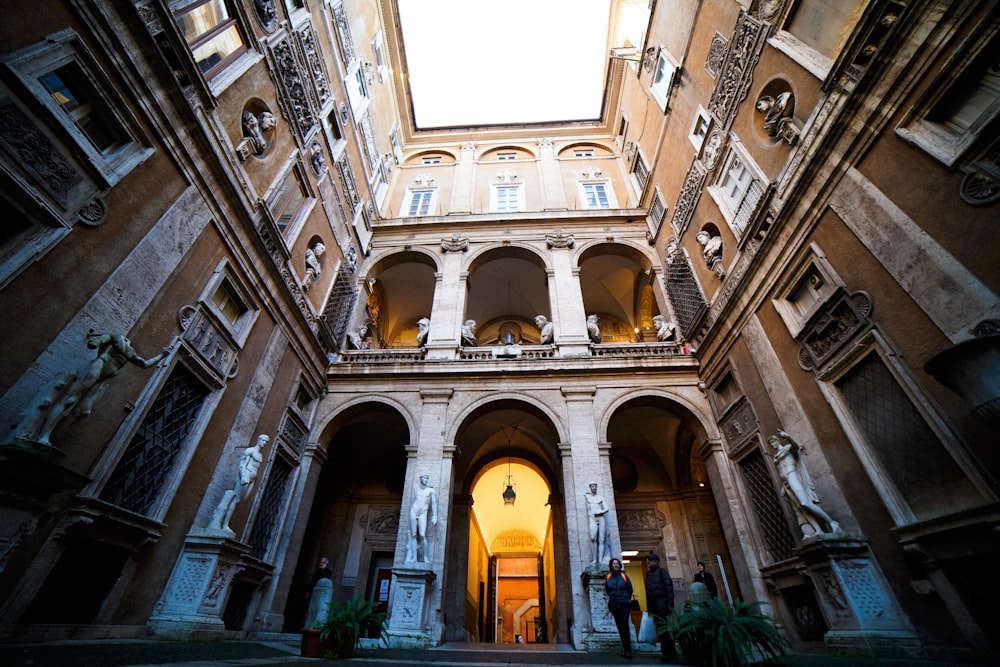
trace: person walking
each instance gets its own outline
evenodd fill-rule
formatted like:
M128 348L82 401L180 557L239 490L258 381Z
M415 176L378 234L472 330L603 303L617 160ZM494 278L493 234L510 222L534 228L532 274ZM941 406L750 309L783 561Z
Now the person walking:
M712 599L716 599L718 596L718 590L713 576L705 570L705 565L702 561L698 561L697 566L697 570L693 581L703 583L709 591Z
M647 571L645 581L645 589L648 612L653 615L658 629L673 612L674 602L674 590L672 580L666 568L660 567L660 557L655 553L650 553L647 557ZM661 661L666 662L673 662L678 658L672 636L664 629L659 636L661 647Z
M632 627L630 620L630 604L633 594L633 584L624 571L621 560L617 558L611 558L609 562L610 571L606 578L606 590L608 597L608 607L617 627L623 647L625 658L632 658L632 649L631 645Z

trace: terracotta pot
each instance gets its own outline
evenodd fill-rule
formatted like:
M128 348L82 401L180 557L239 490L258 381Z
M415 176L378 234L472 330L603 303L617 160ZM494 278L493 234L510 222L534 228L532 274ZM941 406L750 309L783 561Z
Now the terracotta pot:
M320 637L320 630L316 629L303 629L300 653L301 657L324 658L325 650L324 644Z

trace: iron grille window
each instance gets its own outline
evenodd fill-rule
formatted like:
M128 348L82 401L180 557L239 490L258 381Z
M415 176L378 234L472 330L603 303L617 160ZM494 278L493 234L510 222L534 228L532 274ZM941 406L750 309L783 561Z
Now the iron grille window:
M679 252L674 255L673 260L666 265L665 285L681 329L686 334L690 333L690 329L700 310L705 306L706 302L695 279L693 271L686 257Z
M744 479L751 498L751 502L758 526L768 547L776 562L789 558L793 555L794 541L790 531L767 464L759 450L755 450L740 461Z
M962 499L975 498L977 494L950 455L944 448L877 354L870 354L837 383L874 456L917 516L924 517L941 507L941 499L947 497L954 508Z
M178 365L173 370L111 475L100 496L104 500L138 514L145 514L153 504L163 485L208 393L207 388L185 367Z
M271 543L282 507L284 503L289 479L292 471L291 466L281 458L277 456L270 470L260 506L251 529L249 538L250 552L253 557L263 560Z
M332 337L338 348L342 345L351 311L354 306L357 297L357 293L352 286L352 271L347 265L342 265L339 270L330 295L322 315L323 320L329 329Z

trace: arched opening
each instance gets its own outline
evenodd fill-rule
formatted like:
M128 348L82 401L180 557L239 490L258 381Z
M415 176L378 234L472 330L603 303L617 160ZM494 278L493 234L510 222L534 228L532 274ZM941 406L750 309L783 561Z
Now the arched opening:
M464 556L450 560L448 566L451 584L462 589L446 592L448 618L447 639L496 643L551 643L568 641L565 631L570 613L568 572L555 564L567 561L565 517L558 472L557 432L548 416L536 407L522 400L502 399L473 410L457 431L454 465L456 494L453 500L449 553ZM516 495L512 503L507 502L509 485Z
M605 243L589 248L581 254L579 262L580 270L580 284L587 315L597 315L602 343L656 342L656 329L652 318L660 314L668 315L666 308L661 309L654 288L655 277L650 260L636 249L620 244Z
M534 321L536 316L552 317L544 262L538 255L524 248L509 246L489 251L476 259L470 264L465 318L477 322L475 334L476 343L481 346L501 344L539 344L539 333Z
M329 559L333 585L333 601L344 600L357 596L383 603L388 603L391 577L407 461L406 448L410 436L405 419L392 407L376 401L350 407L331 422L320 437L320 443L326 442L326 460L320 473L285 611L285 632L298 632L303 627L314 574L321 556Z
M703 460L697 451L701 429L688 409L667 397L646 395L630 399L617 407L607 423L607 438L611 442L610 461L623 558L626 570L639 585L635 586L640 608L647 609L642 583L646 570L645 555L653 551L661 556L661 566L666 568L674 582L676 605L684 602L698 561L703 561L718 583L719 595L725 597L725 587L735 599L739 593L729 552Z
M366 325L369 345L374 348L408 348L417 347L418 319L430 317L436 281L435 274L438 268L432 259L423 253L406 251L390 255L374 265L367 275L366 284L364 311L359 317L358 325Z

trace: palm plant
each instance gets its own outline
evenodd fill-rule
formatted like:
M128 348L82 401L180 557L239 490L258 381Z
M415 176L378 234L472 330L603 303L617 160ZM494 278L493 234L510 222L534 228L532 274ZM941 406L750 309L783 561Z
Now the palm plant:
M686 663L706 667L741 667L753 663L772 660L785 652L787 642L774 626L773 619L760 612L760 603L736 600L731 607L714 599L700 604L686 603L684 607L670 617L657 619L658 633L669 632L679 644Z
M389 616L388 612L377 611L377 602L362 599L357 597L340 603L331 603L329 615L321 630L321 640L335 651L339 657L350 657L358 644L363 632L378 629L381 633L385 632Z

